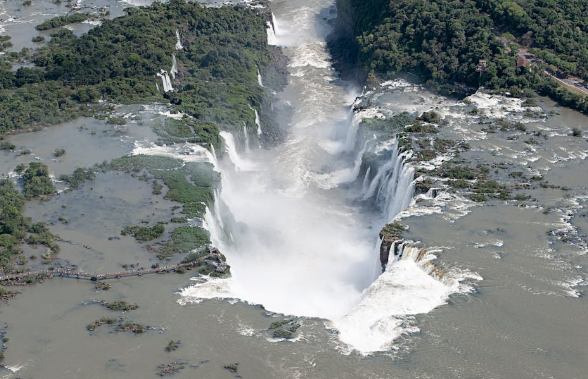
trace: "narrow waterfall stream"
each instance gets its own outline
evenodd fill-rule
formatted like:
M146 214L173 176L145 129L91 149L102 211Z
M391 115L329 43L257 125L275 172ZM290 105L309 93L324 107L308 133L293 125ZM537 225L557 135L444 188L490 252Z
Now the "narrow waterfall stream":
M251 150L237 147L233 134L222 132L226 150L225 158L218 163L222 173L222 189L215 210L207 213L207 223L214 243L226 256L232 268L231 279L209 280L185 289L182 294L187 300L218 297L235 298L263 306L270 311L293 315L328 319L339 332L341 340L355 349L366 352L383 349L403 331L400 321L393 316L426 312L443 303L450 291L444 284L427 275L414 261L393 264L380 276L378 231L411 202L413 173L393 144L389 160L373 176L359 179L366 182L363 191L349 184L358 180L362 158L370 144L358 140L358 128L363 115L352 112L352 106L359 90L340 80L330 64L325 41L330 29L326 20L333 15L332 0L314 2L300 0L273 3L274 13L268 42L281 46L289 59L290 83L278 96L293 107L293 115L288 126L289 135L285 143L271 150Z

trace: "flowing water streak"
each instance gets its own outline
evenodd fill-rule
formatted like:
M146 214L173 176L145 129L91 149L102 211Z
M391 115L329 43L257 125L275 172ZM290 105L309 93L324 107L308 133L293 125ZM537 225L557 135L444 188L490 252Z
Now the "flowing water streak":
M249 138L247 130L247 127L245 122L243 122L243 130L245 145L245 149L246 153L249 153L250 151L250 147Z
M267 21L268 29L267 27L268 44L274 46L278 45L277 40L277 35L276 31L277 27L277 23L273 14L272 12L271 15L271 21Z
M257 110L254 110L255 114L255 121L257 128L257 132L258 136L260 136L262 135L262 131L260 119L259 115Z
M261 87L265 87L263 83L261 75L259 71L259 68L257 71L257 75L258 83Z
M162 79L163 88L164 92L168 92L173 91L173 88L170 77L167 71L162 69L159 73L155 74Z
M179 51L179 50L183 50L183 46L181 42L179 30L177 28L176 30L176 35L177 41L175 47L175 49Z
M176 74L179 72L177 68L177 62L175 54L172 54L172 66L170 70L170 74L173 80L174 79L175 81ZM170 84L171 86L171 83Z

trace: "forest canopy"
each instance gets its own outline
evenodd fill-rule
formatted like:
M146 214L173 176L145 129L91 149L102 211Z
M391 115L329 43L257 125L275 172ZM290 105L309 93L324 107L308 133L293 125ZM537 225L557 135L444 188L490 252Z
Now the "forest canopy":
M105 21L79 38L67 29L55 29L47 45L36 50L32 58L36 67L11 70L11 64L0 64L0 132L42 124L53 124L90 114L91 110L86 104L103 100L121 103L137 103L149 101L173 102L179 110L204 122L212 122L227 126L246 120L248 124L254 125L254 117L249 106L259 108L265 94L257 82L257 69L269 64L269 51L267 43L265 18L254 9L241 6L206 8L195 2L187 3L183 0L173 0L168 3L155 2L151 7L126 8L127 16ZM172 82L174 91L164 94L161 79L156 75L163 70L170 71L172 64L172 54L176 54L178 73ZM180 34L183 50L176 51L176 32Z
M475 89L481 86L496 90L508 91L515 95L530 95L531 89L550 96L565 105L588 113L588 105L584 97L558 86L557 82L544 74L544 69L588 79L588 3L575 0L554 1L546 0L338 0L339 18L346 21L349 26L339 25L339 34L344 36L330 43L336 59L352 59L366 74L387 77L405 73L415 74L436 89L442 89L449 84ZM537 57L535 70L517 63L519 52L534 53Z

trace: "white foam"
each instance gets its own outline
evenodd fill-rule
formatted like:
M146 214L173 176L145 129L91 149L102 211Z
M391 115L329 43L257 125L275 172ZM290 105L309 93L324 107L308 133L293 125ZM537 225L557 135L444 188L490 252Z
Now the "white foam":
M237 171L251 171L256 169L257 165L253 162L243 157L238 153L234 137L231 133L225 131L221 131L220 134L223 139L225 143L225 149L230 159L234 166Z
M89 24L94 26L98 26L102 25L102 21L98 20L84 20L86 21L82 21L82 23Z
M172 66L170 70L170 74L172 78L173 79L175 80L177 73L179 73L178 69L177 68L177 62L176 57L173 53L172 55Z
M133 155L143 155L160 156L174 158L186 162L205 162L212 163L214 166L215 161L211 153L206 149L200 145L189 143L183 143L170 146L162 145L164 146L159 146L153 143L148 143L140 141L137 141L131 153Z
M365 291L359 304L348 314L332 323L339 332L341 341L349 345L363 354L379 351L389 350L393 341L404 333L414 332L418 330L409 316L429 312L446 303L450 294L469 291L470 287L461 285L460 281L466 279L482 280L482 278L465 270L460 272L455 271L447 273L442 281L428 274L433 268L430 262L435 257L430 250L423 258L423 252L413 246L404 249L403 257L399 260L389 263L385 272Z
M174 90L171 81L170 77L167 71L162 69L159 73L155 74L162 79L162 83L164 92L169 92Z
M179 51L179 50L183 50L183 46L181 42L179 30L177 28L175 32L176 33L177 43L176 41L175 49Z

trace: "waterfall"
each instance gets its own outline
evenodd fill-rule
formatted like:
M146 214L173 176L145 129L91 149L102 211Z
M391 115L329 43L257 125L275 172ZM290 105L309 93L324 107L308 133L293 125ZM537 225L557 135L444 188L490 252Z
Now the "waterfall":
M225 143L225 149L236 171L249 171L255 169L255 164L240 156L237 150L235 141L234 136L230 133L225 131L221 131L220 134L223 139Z
M155 83L156 85L157 92L161 91L160 90L159 84L157 83Z
M359 127L359 125L363 119L363 117L359 115L359 112L353 114L352 119L348 129L344 146L342 150L348 152L353 151L355 146Z
M254 108L255 116L255 121L257 128L257 135L260 137L262 134L261 124L259 115L257 110L255 109Z
M167 71L166 71L162 69L157 75L158 76L162 79L163 89L165 93L170 92L168 91L173 91L173 88L170 77Z
M439 306L446 303L449 295L459 289L459 283L456 279L448 278L438 279L444 275L430 262L433 256L428 255L427 251L401 243L397 246L398 254L394 257L395 261L387 265L385 272L380 275L364 293L360 302L351 312L333 323L340 332L339 336L341 340L363 353L369 353L374 351L389 350L392 341L408 331L418 331L405 316L423 313L427 313ZM437 270L439 275L434 274Z
M369 184L369 180L370 176L371 167L368 167L365 174L362 184L362 190L361 192L362 194L366 192L368 188Z
M278 45L277 38L277 33L276 31L277 27L276 20L273 13L271 15L271 20L267 22L268 28L267 27L268 44L271 45L276 46Z
M353 166L326 174L321 174L315 175L315 178L317 186L324 189L328 189L337 187L342 184L346 183L350 183L356 180L361 168L363 157L367 149L368 142L366 141L361 150L357 153L353 163Z
M368 185L365 184L369 181L367 173L362 186L362 200L374 199L375 203L379 205L384 213L387 221L391 221L399 212L410 204L414 190L413 182L414 173L414 169L408 165L404 164L405 160L409 158L412 153L408 152L398 154L397 140L392 149L391 157L386 163L379 167L377 173Z
M176 75L179 71L177 69L177 62L176 57L173 53L172 56L172 66L170 70L170 74L172 78L173 79L175 80Z
M217 169L218 169L219 164L218 163L218 159L216 153L216 151L213 144L210 145L211 159L211 163L212 163L214 168Z
M284 142L270 149L256 149L254 154L242 154L235 142L241 131L238 125L234 135L226 131L220 132L225 146L218 167L222 177L222 189L215 196L219 207L211 207L206 216L213 242L226 256L231 267L232 278L204 280L181 291L184 301L199 301L204 298L235 298L254 304L261 304L269 311L298 316L319 317L331 320L342 341L363 352L389 348L393 339L410 330L404 323L408 315L429 311L445 301L447 291L444 285L428 275L414 262L401 260L388 265L382 274L378 255L382 242L377 237L380 228L408 203L412 194L412 169L403 163L410 154L399 154L396 141L391 150L378 150L377 155L381 165L371 164L363 177L359 176L364 154L372 149L371 142L360 145L358 129L363 117L377 117L377 110L345 111L357 94L340 85L331 64L331 57L325 49L325 39L329 26L323 17L324 3L308 1L305 7L285 6L268 24L268 43L285 45L291 76L286 90L275 95L292 107L291 117L287 119L289 130ZM353 192L360 186L362 199L371 201L376 207L353 198ZM263 132L257 110L252 107L259 137ZM347 134L341 132L341 123L347 120Z
M243 122L243 130L245 146L246 152L249 153L250 151L250 147L249 138L247 130L247 127L245 122Z
M179 30L177 28L176 30L176 35L177 41L175 47L175 49L179 51L179 50L183 50L183 46L181 42Z
M265 87L263 83L261 75L259 69L257 71L257 75L258 83L261 87Z

